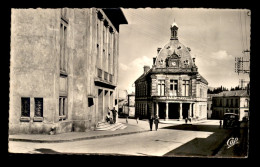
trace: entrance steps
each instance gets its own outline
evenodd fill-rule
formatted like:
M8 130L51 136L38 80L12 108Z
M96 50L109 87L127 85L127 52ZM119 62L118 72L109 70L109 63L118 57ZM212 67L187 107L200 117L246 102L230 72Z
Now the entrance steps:
M114 131L120 129L125 129L127 126L121 123L109 124L111 123L103 122L99 122L95 130L98 131Z

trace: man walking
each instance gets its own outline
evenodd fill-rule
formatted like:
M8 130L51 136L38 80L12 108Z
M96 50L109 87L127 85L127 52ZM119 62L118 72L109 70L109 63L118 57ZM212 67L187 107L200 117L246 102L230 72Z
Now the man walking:
M152 131L153 123L153 117L151 115L149 118L150 131Z
M159 118L156 114L154 120L154 121L156 132L158 128Z

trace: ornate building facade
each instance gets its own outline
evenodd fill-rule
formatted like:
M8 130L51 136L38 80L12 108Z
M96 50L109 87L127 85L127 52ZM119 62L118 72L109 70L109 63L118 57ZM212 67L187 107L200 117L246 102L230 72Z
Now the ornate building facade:
M189 117L200 119L207 119L207 96L208 82L198 73L198 68L195 64L195 58L191 58L190 49L179 42L178 35L178 27L176 23L173 23L170 28L171 32L171 37L169 42L162 48L157 48L157 56L153 58L153 65L151 69L149 66L144 66L144 72L135 82L135 95L136 93L135 102L136 116L143 118L147 118L148 116L157 114L162 119L181 119Z
M64 8L62 9L13 9L11 17L11 37L10 94L9 127L9 134L20 133L47 133L54 127L57 133L73 131L86 131L94 128L96 124L104 119L109 107L117 106L118 61L119 51L119 24L128 24L121 9L99 9L95 8L81 9L74 9Z

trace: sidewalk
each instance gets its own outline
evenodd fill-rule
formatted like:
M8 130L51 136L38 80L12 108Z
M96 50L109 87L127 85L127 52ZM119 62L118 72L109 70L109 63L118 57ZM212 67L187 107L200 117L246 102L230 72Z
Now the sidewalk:
M127 124L125 119L120 118L119 117L118 122L122 123L127 126L125 129L120 129L113 131L94 131L90 130L86 132L71 132L53 135L41 134L19 134L9 135L9 141L33 142L38 143L53 143L70 142L82 140L94 139L108 137L124 135L132 134L137 133L148 132L149 130L148 122L144 121L139 121L137 125L136 120L129 119L128 123Z

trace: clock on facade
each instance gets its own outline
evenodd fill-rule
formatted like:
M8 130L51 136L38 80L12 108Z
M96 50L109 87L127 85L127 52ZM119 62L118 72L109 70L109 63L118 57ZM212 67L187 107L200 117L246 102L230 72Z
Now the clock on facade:
M172 62L172 66L176 66L176 62Z

